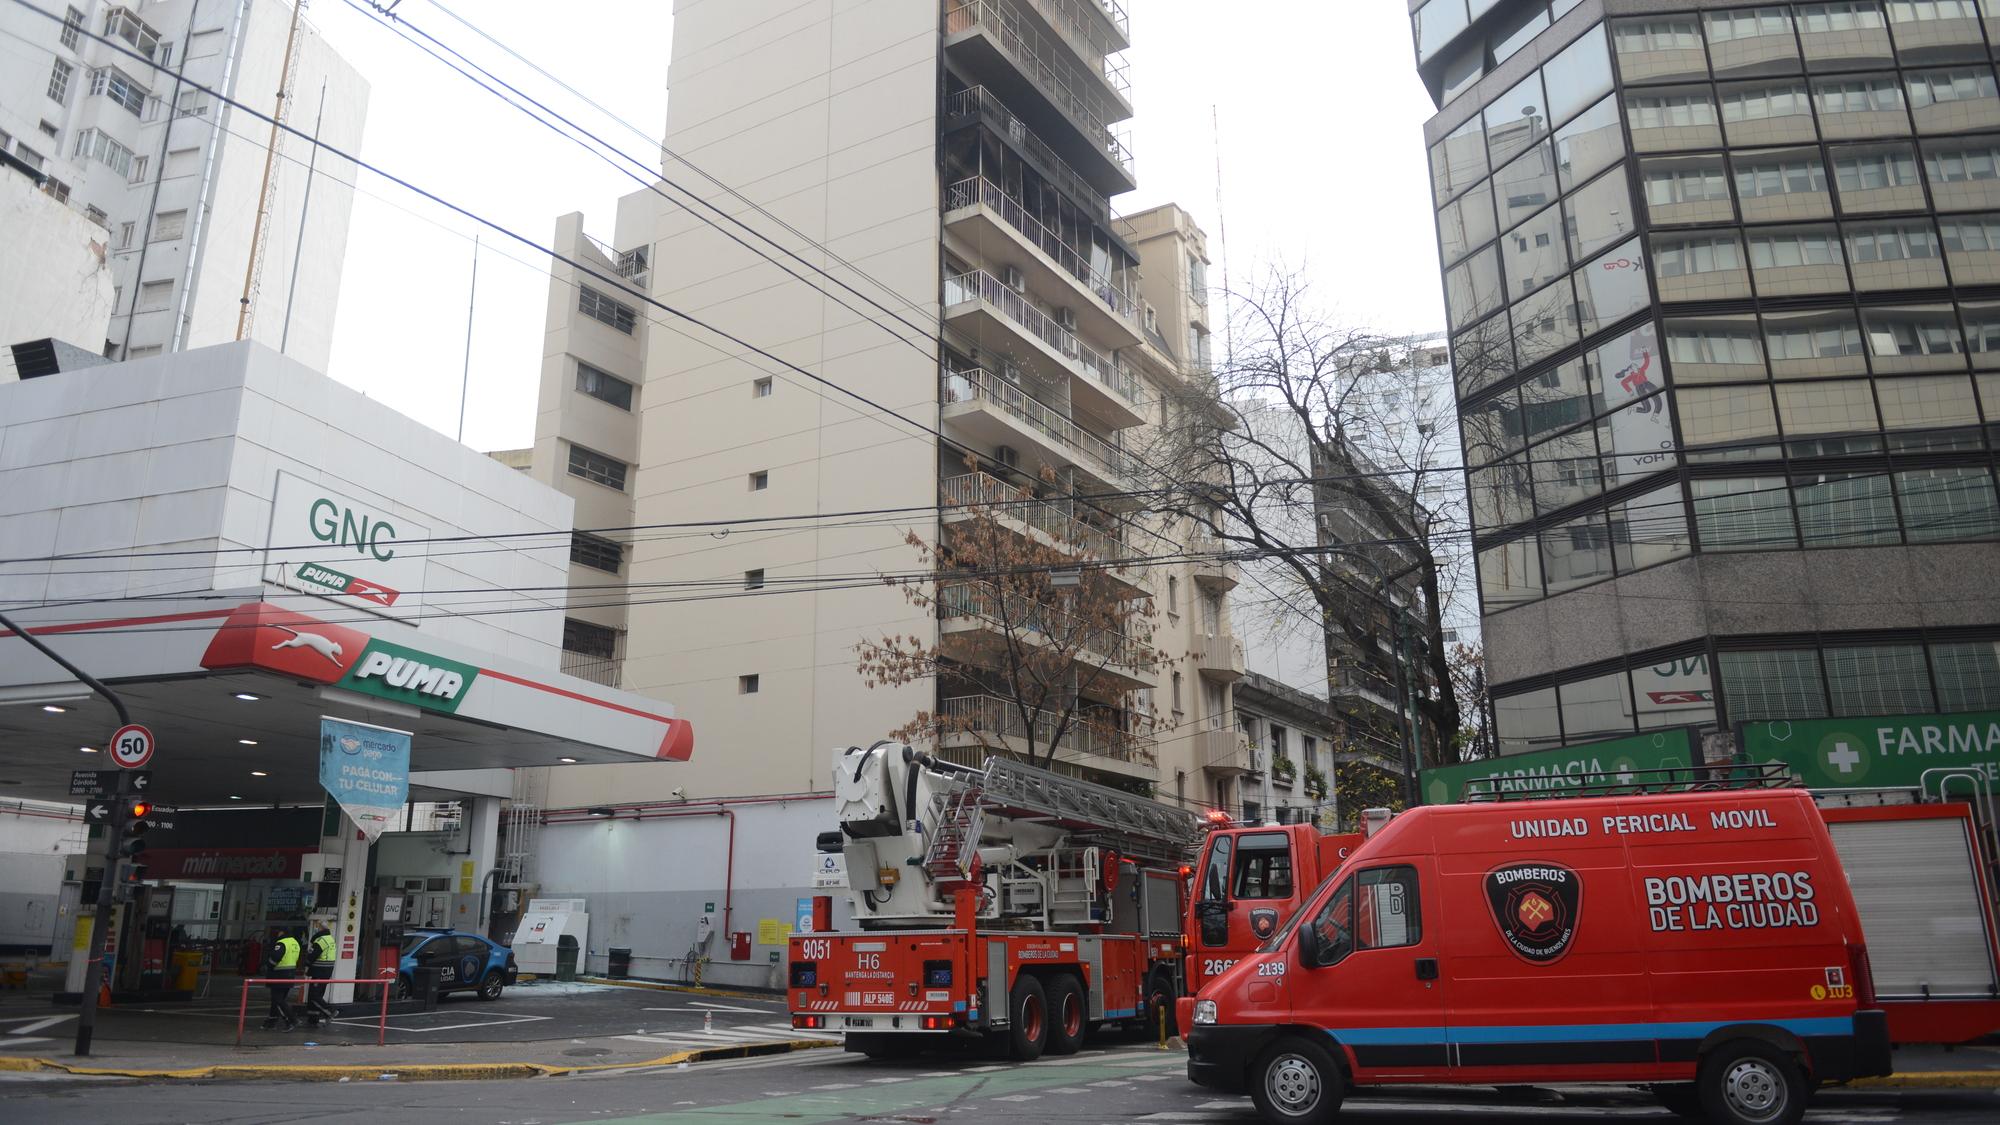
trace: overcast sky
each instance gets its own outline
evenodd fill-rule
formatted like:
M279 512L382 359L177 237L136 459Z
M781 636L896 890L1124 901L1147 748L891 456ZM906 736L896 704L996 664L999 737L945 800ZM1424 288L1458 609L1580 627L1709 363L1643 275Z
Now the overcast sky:
M1274 259L1309 270L1319 296L1353 324L1399 333L1437 330L1443 321L1421 129L1432 108L1414 73L1404 0L1126 0L1135 46L1128 52L1137 114L1131 129L1141 189L1113 201L1121 213L1178 201L1208 230L1212 257L1225 233L1229 279L1238 286ZM321 0L310 17L373 87L362 157L545 244L558 214L580 209L592 234L609 237L616 198L641 186L452 73L342 1ZM331 366L331 375L448 434L456 430L475 225L364 171L355 202ZM558 9L524 0L450 0L448 5L657 139L664 123L672 5L664 0L569 0ZM465 441L481 449L526 446L531 440L548 278L528 248L487 235L480 255ZM403 0L407 19L640 159L657 159L646 143L500 55L426 0ZM1219 121L1224 224L1217 221L1213 107Z

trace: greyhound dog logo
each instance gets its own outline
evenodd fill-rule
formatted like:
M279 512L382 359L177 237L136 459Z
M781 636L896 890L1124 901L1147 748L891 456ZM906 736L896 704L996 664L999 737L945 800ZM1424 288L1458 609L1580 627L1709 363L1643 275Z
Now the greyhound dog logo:
M291 648L307 648L320 654L337 667L341 667L342 645L325 636L315 633L305 632L283 625L273 625L273 627L290 634L290 638L270 646L273 651Z

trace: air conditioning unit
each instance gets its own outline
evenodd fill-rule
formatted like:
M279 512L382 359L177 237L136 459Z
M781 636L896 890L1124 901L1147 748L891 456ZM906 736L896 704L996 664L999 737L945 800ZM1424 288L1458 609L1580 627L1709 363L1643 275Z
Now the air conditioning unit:
M1077 324L1076 317L1073 309L1065 306L1057 308L1055 318L1059 326L1068 331L1074 332Z
M1024 290L1025 286L1025 277L1019 268L1012 266L1005 266L1003 272L1003 282L1006 287L1017 292Z
M1002 445L995 448L995 458L1000 464L1010 468L1019 468L1019 452L1014 447Z

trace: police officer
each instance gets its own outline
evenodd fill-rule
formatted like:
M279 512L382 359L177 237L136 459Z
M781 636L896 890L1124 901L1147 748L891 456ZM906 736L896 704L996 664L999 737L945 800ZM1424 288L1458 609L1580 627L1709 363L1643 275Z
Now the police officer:
M331 978L336 960L336 942L326 922L322 920L316 924L308 943L309 956L308 975L312 982L309 986L306 1013L308 1021L315 1025L322 1021L332 1021L338 1014L324 999L328 985L324 982Z
M267 977L275 979L268 985L270 1001L269 1013L262 1026L267 1030L277 1029L281 1021L285 1031L293 1031L298 1026L289 1002L289 996L294 986L290 979L296 977L302 952L302 943L293 931L275 931L279 934L272 942L267 954Z

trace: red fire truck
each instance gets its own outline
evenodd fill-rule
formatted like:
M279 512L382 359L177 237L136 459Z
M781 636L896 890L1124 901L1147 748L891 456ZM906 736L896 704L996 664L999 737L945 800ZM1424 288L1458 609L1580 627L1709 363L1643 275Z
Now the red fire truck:
M910 1052L949 1036L1003 1036L1016 1059L1074 1052L1093 1026L1168 1019L1182 987L1185 863L1200 842L1206 821L1199 813L996 757L979 769L944 762L897 742L837 750L833 764L838 827L817 841L823 856L840 855L857 932L796 934L789 943L788 992L794 1027L844 1031L847 1048L874 1056Z

